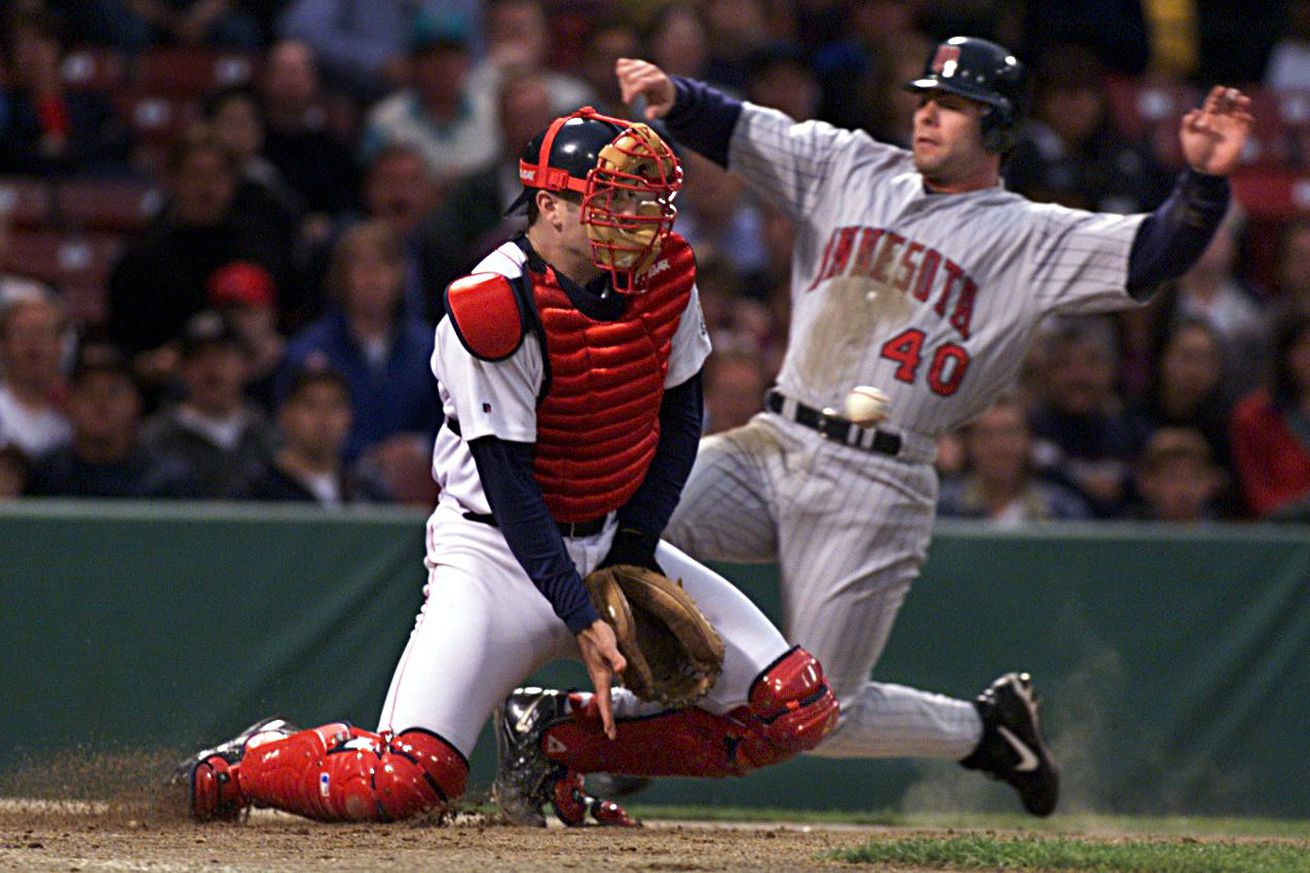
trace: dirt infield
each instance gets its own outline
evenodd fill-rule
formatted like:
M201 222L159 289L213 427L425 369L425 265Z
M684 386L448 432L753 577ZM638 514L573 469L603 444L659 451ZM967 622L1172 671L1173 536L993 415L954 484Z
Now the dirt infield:
M275 814L256 814L244 823L199 826L180 820L133 818L131 808L93 809L62 806L15 808L0 808L0 870L31 871L275 871L338 870L363 871L431 870L454 871L528 871L558 869L641 871L829 870L851 866L821 859L825 850L859 844L877 829L794 826L735 827L658 823L641 830L524 828L476 822L402 824L361 826L321 825Z

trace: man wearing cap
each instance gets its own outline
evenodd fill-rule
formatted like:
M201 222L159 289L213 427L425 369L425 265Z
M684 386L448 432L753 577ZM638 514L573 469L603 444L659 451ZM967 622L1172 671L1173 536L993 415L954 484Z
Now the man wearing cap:
M262 413L245 402L244 391L249 375L246 346L230 323L215 312L209 311L196 315L187 325L182 336L180 374L187 393L180 402L157 413L144 428L144 443L155 452L176 458L186 465L193 483L195 497L216 499L231 497L253 474L274 457L275 431Z
M379 103L369 114L361 145L362 155L366 163L387 146L401 143L416 146L423 152L430 173L443 188L458 175L480 168L495 156L489 145L495 141L494 109L489 99L479 98L467 87L471 68L468 27L461 17L424 15L417 18L410 44L411 84Z
M33 467L25 493L38 496L114 498L192 497L192 488L183 465L175 459L159 457L140 443L138 432L142 403L141 393L123 357L108 345L87 345L81 351L70 380L68 409L73 431L71 442L45 456Z

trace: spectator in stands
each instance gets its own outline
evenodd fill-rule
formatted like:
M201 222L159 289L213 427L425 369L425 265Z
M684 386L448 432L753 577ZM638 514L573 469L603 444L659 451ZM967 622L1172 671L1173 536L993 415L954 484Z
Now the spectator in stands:
M273 46L267 53L260 78L259 89L265 120L263 155L278 171L283 179L303 197L310 222L318 231L312 236L322 240L327 234L326 218L339 216L356 207L359 196L359 172L351 148L326 130L316 61L309 43L299 40L285 40Z
M618 58L642 56L641 38L636 28L626 20L615 17L594 20L585 32L580 70L582 81L591 93L591 104L602 113L617 117L633 117L631 108L623 102L614 69Z
M26 489L31 466L30 459L15 445L0 445L0 500L14 499L22 495Z
M798 122L812 120L817 116L823 95L809 57L794 43L776 42L759 49L752 54L748 62L749 76L748 99L758 104L780 110Z
M871 69L865 74L855 95L845 99L852 109L863 109L851 125L861 127L877 140L909 149L912 143L913 117L919 102L919 95L904 88L904 83L918 77L922 70L923 60L931 52L932 40L915 30L899 34L896 39L881 44L881 51L874 57ZM825 89L833 88L825 79Z
M62 344L66 331L66 319L62 306L48 298L36 297L16 301L0 306L0 446L13 445L30 458L39 456L68 441L72 429L62 408L64 385L61 367Z
M910 0L857 0L850 3L842 31L820 46L808 39L805 44L815 48L814 71L824 92L819 117L842 128L870 127L875 92L884 90L895 102L910 102L909 116L917 106L917 99L902 88L903 83L918 77L933 42L916 30L916 9ZM880 79L893 77L892 66L898 67L899 77L885 85ZM809 35L803 28L797 37L804 39ZM908 137L895 142L909 145Z
M386 147L403 144L418 149L427 163L428 171L441 190L451 185L457 176L478 169L495 158L487 144L495 142L494 111L489 97L470 87L471 56L466 25L452 17L423 17L417 22L410 48L413 71L410 85L389 96L370 110L361 142L362 158L369 163Z
M202 103L202 113L216 137L234 156L240 169L234 200L234 209L247 215L257 215L265 226L278 235L276 245L286 251L291 251L297 246L300 233L299 224L304 211L304 202L300 195L286 183L275 166L261 155L264 139L264 123L260 106L253 91L246 85L228 87L208 96Z
M312 47L322 66L328 87L367 102L376 100L408 83L410 71L408 48L413 35L416 12L432 14L457 12L461 14L472 33L477 34L481 3L470 0L455 3L450 0L294 0L279 21L280 37L303 41Z
M477 104L492 107L503 77L515 71L536 71L547 78L553 115L562 115L593 102L594 94L585 82L575 76L550 69L548 55L553 43L548 21L541 0L487 0L484 12L487 55L471 74L469 88ZM611 67L611 82L615 78Z
M538 132L547 128L556 116L552 106L547 79L538 73L525 71L507 76L502 82L498 103L500 140L497 162L461 178L420 232L420 275L425 287L425 316L431 321L439 320L438 314L444 307L444 290L450 282L469 273L479 260L502 242L526 227L526 218L521 214L506 215L506 210L522 190L519 174L519 159L528 141ZM616 81L611 68L609 78Z
M1056 481L1039 478L1035 475L1033 461L1033 437L1027 422L1024 404L1017 395L1011 394L1000 399L963 430L964 470L942 480L938 503L939 514L946 517L986 519L998 525L1012 527L1035 521L1082 519L1091 517L1091 507L1081 495Z
M286 340L277 330L277 288L267 271L255 264L239 261L226 264L211 276L207 287L209 305L226 319L240 336L247 352L249 376L246 392L248 398L258 404L262 410L271 412L274 407L274 378L285 354Z
M1226 476L1214 460L1209 443L1199 432L1189 428L1166 427L1156 431L1148 440L1136 463L1137 491L1141 499L1133 514L1139 518L1157 521L1188 523L1217 518L1219 513L1216 501L1226 481Z
M1202 434L1208 445L1212 459L1227 471L1232 467L1228 426L1233 404L1226 380L1227 364L1222 339L1208 321L1192 317L1185 317L1174 322L1167 331L1151 372L1151 381L1141 415L1152 429L1167 427L1190 429Z
M1280 234L1276 267L1276 275L1278 298L1282 306L1298 308L1310 313L1310 218L1302 217L1291 221L1284 225Z
M435 309L435 302L428 299L422 269L423 225L442 201L439 190L428 170L422 155L415 146L396 144L378 153L366 170L363 193L367 219L384 221L400 243L404 262L404 303L407 313L421 320L430 318Z
M743 342L732 345L717 347L706 363L704 375L705 434L713 434L746 424L761 409L764 395L771 383L765 360L758 347Z
M1065 318L1056 323L1042 345L1041 396L1030 414L1030 424L1038 442L1036 454L1039 472L1054 477L1067 470L1072 482L1091 502L1098 517L1111 517L1123 514L1131 482L1132 464L1147 434L1144 422L1125 411L1115 389L1117 353L1111 324L1102 317Z
M171 202L142 236L130 244L111 272L108 287L108 327L111 339L132 356L133 368L151 391L170 381L177 368L176 340L188 319L208 306L206 288L209 277L220 267L235 260L251 261L265 268L280 283L287 272L286 253L276 247L276 237L257 216L242 214L233 208L239 169L234 155L211 134L200 131L198 136L183 138L170 159Z
M1270 53L1264 76L1264 84L1273 89L1286 90L1310 90L1310 0L1289 0L1285 4L1282 35Z
M707 81L739 94L746 94L750 86L750 60L753 54L766 45L770 38L762 3L757 0L707 0L702 6L708 37L709 58L706 65Z
M718 165L694 152L689 151L682 157L686 183L678 198L678 230L698 252L707 248L728 261L745 281L765 270L768 258L763 242L763 215L747 195L745 184L737 175L729 173Z
M1006 3L995 5L1023 8L1019 56L1027 58L1055 58L1071 44L1085 47L1103 64L1116 73L1134 75L1143 74L1150 59L1150 44L1143 3L1138 0L1119 0L1109 3L1089 3L1084 0L1045 0L1039 3L1016 4ZM1237 77L1235 81L1250 81L1244 77ZM1233 81L1232 77L1216 81ZM973 32L966 29L951 32ZM1005 41L1006 46L1016 42Z
M1121 138L1110 119L1103 64L1088 49L1065 45L1046 54L1036 74L1032 117L1004 168L1006 186L1032 199L1096 211L1124 213L1149 211L1167 196L1167 177L1148 151Z
M0 90L0 173L45 174L122 174L128 170L129 136L107 96L93 91L70 91L65 88L61 71L63 55L57 20L44 12L11 11L4 16L4 54L9 80Z
M142 406L141 394L125 360L111 346L96 344L83 347L71 377L68 406L73 432L71 442L49 453L33 466L26 493L38 496L119 498L189 497L192 491L184 469L176 459L159 458L142 446L137 435Z
M204 499L231 498L256 469L260 469L274 457L275 430L260 411L245 400L245 390L249 377L248 352L238 333L220 314L207 310L191 318L182 336L180 374L185 391L182 400L150 417L143 429L143 443L158 455L177 458L185 464L193 487L193 496Z
M355 414L344 457L351 463L369 448L394 439L397 445L422 444L421 455L428 456L440 419L436 385L429 366L435 335L420 319L407 314L402 304L404 259L399 241L386 223L371 220L348 229L336 245L328 275L328 293L335 306L329 314L313 323L292 340L277 381L279 399L287 397L296 374L306 366L332 365L348 379Z
M1273 333L1271 378L1267 387L1258 389L1240 400L1234 410L1232 420L1232 450L1239 479L1248 507L1256 517L1310 521L1310 313L1288 309L1276 321Z
M329 367L321 369L308 368L295 376L277 415L282 444L272 462L265 465L245 487L240 496L244 499L277 502L314 502L331 508L345 504L387 502L390 498L381 484L345 469L342 456L352 417L349 385L344 376Z
M1223 340L1227 359L1234 363L1230 373L1234 389L1243 394L1256 385L1264 368L1267 325L1257 297L1237 276L1236 267L1244 219L1237 207L1232 207L1204 253L1192 268L1175 282L1165 299L1173 318L1188 317L1204 320L1211 325Z
M675 2L661 8L654 17L645 38L650 59L669 74L705 80L708 75L709 51L707 34L703 20L694 4Z
M254 51L262 47L263 35L259 17L246 10L240 0L84 0L85 9L81 13L83 27L106 27L113 44L129 50L137 50L160 44L203 45L243 51Z

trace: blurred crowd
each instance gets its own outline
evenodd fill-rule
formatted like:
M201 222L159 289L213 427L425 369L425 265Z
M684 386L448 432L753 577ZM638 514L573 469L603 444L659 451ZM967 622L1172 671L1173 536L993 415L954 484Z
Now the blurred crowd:
M0 495L432 503L428 455L441 413L428 361L445 285L524 225L504 210L518 192L517 159L524 143L553 117L588 103L610 114L639 117L620 103L612 70L617 57L642 57L802 120L820 119L906 145L917 98L903 91L938 38L965 32L1012 47L1034 74L1030 118L1003 171L1007 186L1033 199L1116 213L1152 210L1168 193L1179 167L1176 120L1211 83L1241 85L1255 97L1256 131L1230 216L1198 266L1143 307L1122 315L1047 324L1013 393L939 447L942 514L1017 524L1046 519L1129 518L1187 522L1213 518L1310 519L1310 0L1138 2L946 0L625 0L12 0L5 4L0 99ZM792 228L718 166L687 152L677 227L697 250L701 298L716 349L706 368L707 429L733 428L755 413L786 349Z

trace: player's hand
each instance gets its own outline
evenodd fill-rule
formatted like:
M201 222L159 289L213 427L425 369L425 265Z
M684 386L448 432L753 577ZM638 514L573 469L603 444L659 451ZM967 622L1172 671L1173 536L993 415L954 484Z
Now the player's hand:
M1237 89L1215 85L1200 108L1191 110L1180 121L1180 138L1184 158L1194 171L1213 175L1228 176L1237 168L1242 151L1253 122L1249 109L1251 100Z
M642 59L619 58L616 62L615 71L624 104L630 105L639 97L644 97L647 103L645 114L646 121L665 117L673 106L676 99L676 89L671 79L661 68Z
M611 688L614 676L626 667L626 661L618 649L613 629L603 620L598 619L589 627L580 632L576 637L583 662L592 681L605 735L612 740L616 739L617 734L612 711Z

